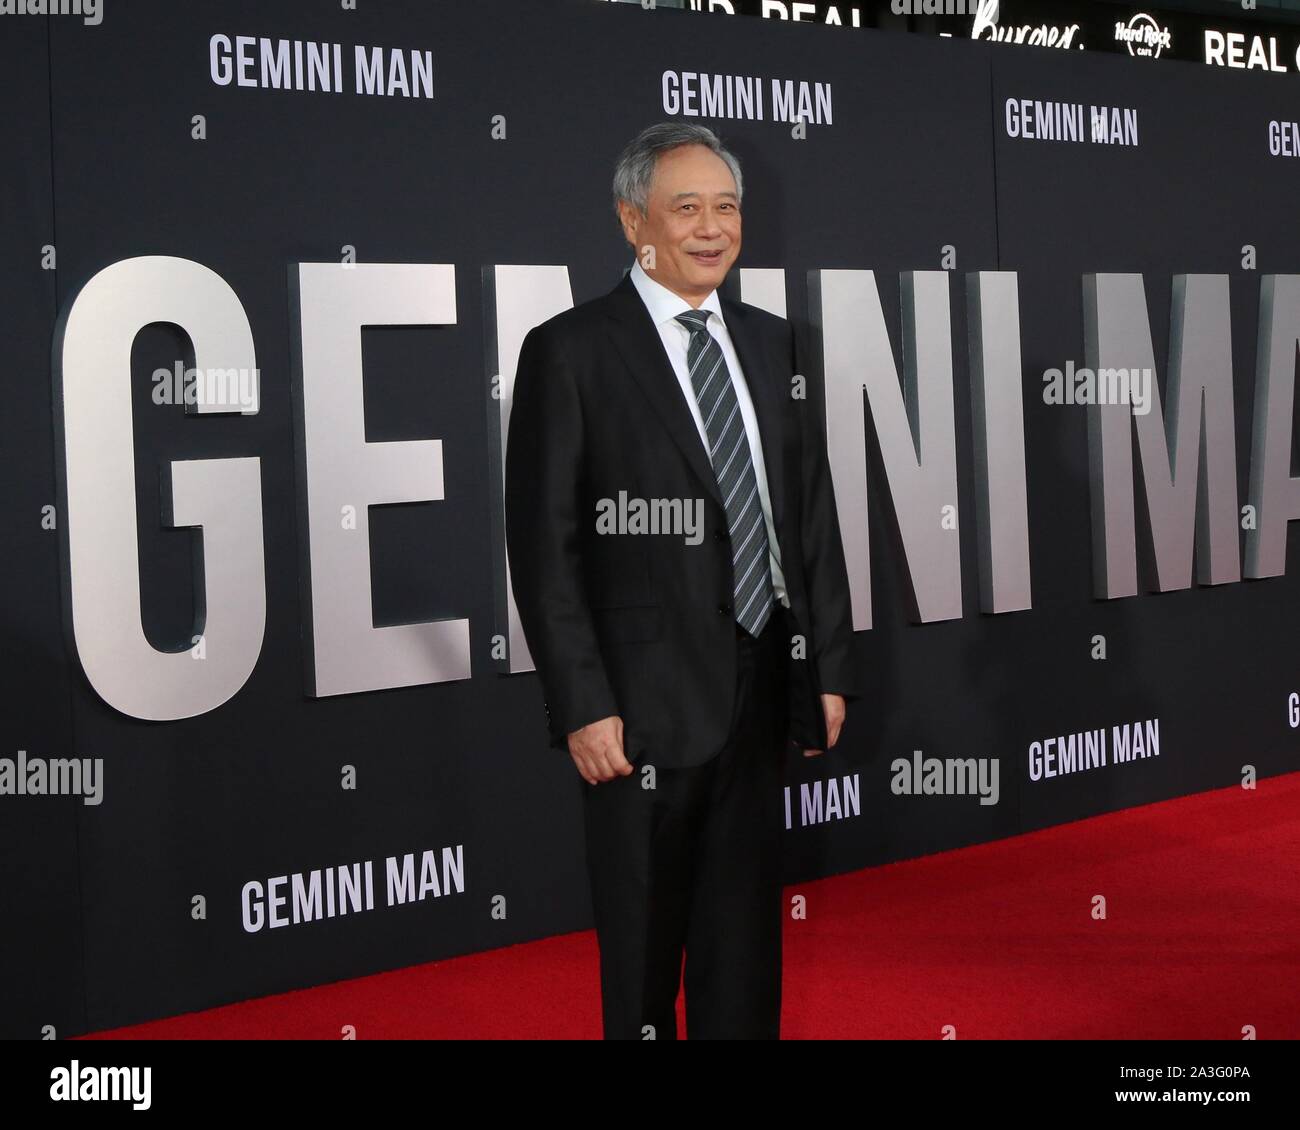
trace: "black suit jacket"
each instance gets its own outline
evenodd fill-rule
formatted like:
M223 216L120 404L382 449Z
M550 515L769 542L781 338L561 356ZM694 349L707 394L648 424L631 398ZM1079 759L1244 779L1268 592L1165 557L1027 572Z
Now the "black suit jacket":
M521 345L507 442L505 497L507 548L518 615L541 682L552 747L567 750L567 733L608 715L621 715L628 760L650 748L655 765L698 766L720 751L729 731L736 679L731 548L725 513L713 469L656 327L629 275L608 294L566 311L531 329ZM790 610L774 607L793 638L787 737L806 748L826 748L820 692L859 697L849 589L825 447L824 416L812 398L792 396L792 374L797 373L794 334L787 320L720 295L722 309L756 412ZM703 499L703 540L693 546L680 534L598 534L597 501L618 498L622 490L629 499Z

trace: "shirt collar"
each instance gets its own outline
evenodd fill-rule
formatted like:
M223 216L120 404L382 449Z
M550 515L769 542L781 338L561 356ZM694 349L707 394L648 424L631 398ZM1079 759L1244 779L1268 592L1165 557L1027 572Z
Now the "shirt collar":
M645 272L637 258L630 272L633 282L657 327L671 320L686 330L683 324L676 321L676 314L695 309L686 300L652 278ZM699 309L708 310L725 326L718 293L715 288L702 302Z

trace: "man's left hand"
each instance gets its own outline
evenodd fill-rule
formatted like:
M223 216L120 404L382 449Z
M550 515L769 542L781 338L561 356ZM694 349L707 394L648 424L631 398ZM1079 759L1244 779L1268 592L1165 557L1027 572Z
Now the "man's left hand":
M845 700L841 695L824 693L820 696L823 709L828 748L835 746L846 714ZM820 755L823 751L819 749L804 749L803 756L808 757Z

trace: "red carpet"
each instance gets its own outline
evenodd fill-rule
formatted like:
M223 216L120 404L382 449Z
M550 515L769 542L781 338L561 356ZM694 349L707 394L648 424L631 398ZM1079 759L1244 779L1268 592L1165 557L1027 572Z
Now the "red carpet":
M787 888L807 898L807 919L785 923L784 1038L940 1038L944 1025L954 1025L958 1038L1241 1039L1243 1025L1254 1025L1259 1039L1300 1039L1300 773L1261 781L1255 793L1232 788L1152 805L987 844ZM358 1038L599 1038L600 1019L595 935L582 932L96 1034L90 1038L339 1038L342 1023L355 1025ZM1091 899L1106 897L1108 918L1094 922Z

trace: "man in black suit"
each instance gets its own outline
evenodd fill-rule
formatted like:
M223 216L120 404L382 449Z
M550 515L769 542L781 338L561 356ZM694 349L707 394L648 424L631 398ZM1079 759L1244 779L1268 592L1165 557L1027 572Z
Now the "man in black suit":
M507 544L515 602L543 689L552 747L568 751L583 780L587 856L600 954L604 1037L674 1039L684 949L688 1038L777 1038L781 987L783 780L788 740L811 755L836 744L848 699L858 695L849 592L820 410L804 396L789 322L717 291L740 251L742 178L739 164L707 127L670 122L646 128L621 154L614 177L615 207L637 263L613 290L532 328L521 345L505 456Z

